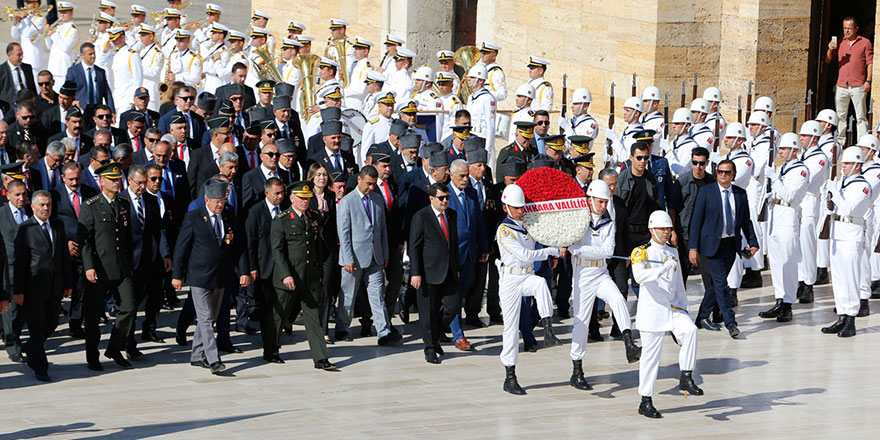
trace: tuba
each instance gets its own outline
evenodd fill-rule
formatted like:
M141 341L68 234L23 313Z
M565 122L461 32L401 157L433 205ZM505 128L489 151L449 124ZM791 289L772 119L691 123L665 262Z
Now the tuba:
M463 103L467 103L471 92L472 92L467 82L467 71L478 62L480 58L480 52L478 48L474 46L463 46L456 50L453 58L454 64L462 68L464 71L460 84L459 97Z
M346 51L348 42L346 37L341 37L328 41L328 45L325 49L325 56L328 58L334 58L330 56L330 47L335 47L337 55L336 60L339 64L338 74L339 74L342 89L346 88L348 86L350 78L348 77L347 56Z
M255 68L257 71L259 78L264 80L268 79L278 83L282 82L282 76L280 72L277 68L272 57L269 53L268 49L265 45L254 49L254 53L258 56L258 60L252 60Z
M307 122L311 115L307 110L311 106L315 105L315 73L317 65L320 60L320 56L309 53L297 55L293 60L293 67L299 70L302 77L301 81L300 108L303 116Z

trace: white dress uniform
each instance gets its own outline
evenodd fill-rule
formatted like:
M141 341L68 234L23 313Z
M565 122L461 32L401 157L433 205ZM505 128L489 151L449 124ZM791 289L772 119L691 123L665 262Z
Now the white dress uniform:
M715 144L714 125L710 126L706 123L699 123L692 126L689 132L689 136L695 141L698 146L705 148L711 152L712 152Z
M77 45L79 41L79 32L73 22L69 21L57 26L55 31L52 35L45 39L45 43L49 51L49 57L47 63L47 68L53 75L56 79L54 88L57 93L65 81L61 80L66 77L67 71L72 65L76 56L75 51Z
M818 146L813 146L801 155L800 159L809 170L810 181L807 188L807 192L802 201L801 208L800 257L798 268L799 280L808 285L815 285L817 273L817 251L819 222L822 212L820 191L823 184L828 178L830 168L830 164L827 157Z
M418 111L440 111L444 110L443 106L443 102L439 95L432 89L429 88L415 94L413 98L418 104ZM440 129L442 133L448 119L445 114L436 114L435 118L436 127ZM443 136L438 139L442 140Z
M697 346L697 329L687 311L688 306L687 297L682 278L677 250L667 245L658 244L652 239L648 245L637 248L633 251L632 271L633 277L640 285L640 293L637 304L635 326L639 330L642 342L642 349L639 368L639 394L644 397L652 397L660 363L662 345L666 332L671 332L681 344L679 355L679 366L681 371L692 371L695 365ZM650 263L646 260L661 261L665 263Z
M261 59L255 52L256 48L249 46L242 51L244 56L247 60L248 68L244 84L256 89L256 84L261 80L255 67Z
M203 82L203 91L214 94L217 88L229 82L229 78L224 78L224 75L232 75L225 73L231 69L229 52L227 51L224 43L213 44L210 40L201 45L199 49L199 53L201 60L203 60L202 70L205 75ZM219 59L213 60L213 56L218 53L220 54Z
M659 111L655 111L651 113L641 115L638 122L646 129L653 130L655 131L654 140L654 147L655 151L651 154L660 154L658 150L660 147L661 141L663 138L665 124L664 121L664 115Z
M442 104L442 108L445 112L443 127L440 139L445 139L452 134L451 126L454 124L455 114L460 110L464 109L464 106L454 91L446 96L441 97Z
M381 115L377 115L377 117L371 120L364 126L361 139L360 150L355 156L359 166L362 166L366 158L367 150L374 144L383 142L389 138L389 134L392 118L386 118Z
M610 306L621 331L631 329L631 319L627 309L626 302L610 275L605 260L614 254L616 225L608 212L600 216L591 213L590 228L581 240L569 248L571 255L571 263L574 269L572 282L573 286L572 299L574 322L572 330L572 343L570 354L572 360L583 359L587 347L588 330L594 302L597 296Z
M831 253L830 268L835 305L838 314L854 316L858 313L860 303L859 286L861 282L861 265L857 264L864 254L862 247L867 245L865 241L865 218L872 207L871 202L872 197L870 185L861 175L844 176L840 181L825 184L826 189L831 189L832 199L834 206L834 215L831 227Z
M347 69L347 72L351 72L351 66L355 59L354 48L351 42L346 37L345 42L345 48L346 62L344 66L341 61L337 49L332 43L332 39L328 39L327 46L327 58L335 60L339 63L339 68L337 69L336 80L342 81L342 69ZM352 84L350 80L348 84Z
M744 189L748 186L749 182L753 180L754 168L754 163L751 156L741 148L729 154L725 158L733 161L736 174L732 184ZM733 266L728 273L727 280L728 284L731 289L738 289L741 284L744 271L744 265L751 269L758 270L762 268L764 262L761 262L761 267L756 267L758 258L744 259L738 254L736 254ZM747 197L750 208L750 220L755 224L757 220L757 210L753 210L751 207L758 204L758 201L753 201L751 196L747 193ZM748 244L744 236L741 238L745 248L748 248Z
M722 115L718 112L714 112L707 115L705 122L706 127L707 125L714 133L715 127L715 120L718 119L719 133L723 136L727 125L726 121Z
M515 142L516 136L516 127L515 123L521 121L534 121L533 113L530 107L525 107L516 111L511 114L510 125L508 131L508 142Z
M231 81L231 71L232 67L237 63L241 63L248 67L248 73L253 69L250 60L247 56L247 53L243 50L236 53L230 53L229 63L228 64L229 68L225 71L223 76L220 78L224 80L224 83Z
M139 33L143 25L138 25L132 27L124 32L125 36L126 44L134 50L140 51L143 47L139 39Z
M378 100L387 93L380 91L366 95L363 101L363 106L359 110L367 120L372 120L379 117L378 108Z
M365 82L367 72L373 68L371 63L367 57L357 61L353 57L349 59L349 85L343 91L345 101L344 108L351 108L359 110L363 108L363 103L366 94L365 90L366 86Z
M177 33L177 29L172 30L166 26L165 26L159 34L159 44L166 59L170 57L171 53L176 50L176 41L175 37Z
M23 53L23 62L31 65L33 69L34 74L46 68L46 58L43 49L43 43L37 41L37 36L46 24L45 17L36 15L32 13L20 20L18 24L11 27L11 35L13 39L20 41Z
M508 96L508 92L506 84L506 77L502 68L497 63L493 63L486 66L487 74L487 80L484 87L488 88L495 98L496 102L503 102ZM457 94L459 92L454 88L453 92ZM551 101L552 103L552 88L551 90ZM455 84L459 84L457 80Z
M108 85L115 97L115 81L113 67L113 61L117 53L121 50L126 50L125 48L121 49L118 49L108 42L106 43L108 48L107 52L103 52L103 50L96 46L96 58L95 65L105 70ZM101 51L101 55L97 56L98 51Z
M522 296L533 296L536 301L540 318L552 317L552 299L545 279L534 274L534 262L546 260L550 257L559 256L559 248L549 248L535 249L535 241L527 232L520 221L516 221L506 217L498 227L495 238L499 249L499 257L496 262L499 274L499 288L500 302L504 324L502 340L503 348L500 356L503 366L515 366L517 362L519 338L519 323L522 300Z
M835 151L838 158L839 159L843 149L837 141L837 137L830 133L820 135L817 144L829 160L832 161L832 148ZM816 261L817 267L827 268L829 264L830 252L830 240L818 239L817 244ZM820 206L827 206L827 193L821 194ZM821 224L818 228L821 229Z
M164 81L163 73L163 69L165 58L160 49L155 43L145 48L141 49L140 54L142 70L143 85L149 92L151 98L147 109L158 111L160 105L158 84Z
M535 97L531 104L531 110L533 111L542 110L551 111L553 103L553 91L551 83L542 77L533 79L527 83L535 89Z
M571 147L569 139L568 141L568 136L575 135L589 136L593 139L588 144L592 149L593 141L598 136L599 128L598 122L589 114L582 114L571 118L568 122L569 129L566 130L566 146Z
M880 253L875 253L874 248L880 236L880 196L880 163L875 159L870 162L863 164L861 171L862 177L864 177L871 187L872 203L871 215L866 216L866 220L870 220L866 226L867 230L866 236L867 242L864 259L867 260L867 265L863 262L862 267L863 276L867 277L868 291L868 299L870 296L870 288L871 282L880 279ZM864 292L859 296L864 299Z
M670 145L670 149L664 155L668 162L671 172L676 179L684 175L692 168L692 150L697 147L696 142L686 132L684 135L678 136L673 139Z
M798 159L793 159L780 167L775 176L771 171L771 191L768 195L769 208L767 246L775 298L789 304L795 302L798 283L798 263L800 224L800 207L809 182L809 169Z
M127 45L118 50L114 57L112 67L114 83L113 84L113 94L116 114L118 115L132 108L135 90L143 85L142 63L139 53L130 49Z
M207 25L200 28L196 29L193 33L191 41L193 50L199 50L201 46L206 43L211 44L211 35L213 27L212 23L208 23Z
M632 145L636 142L635 134L643 129L641 124L636 122L626 126L623 130L620 138L613 129L606 130L606 139L612 141L612 149L614 153L613 157L605 157L606 163L611 163L612 166L616 166L629 160Z
M772 132L765 130L765 132L749 141L748 138L744 144L744 149L749 152L754 164L754 171L753 178L745 188L750 202L750 213L755 213L756 217L760 212L766 190L766 178L765 171L768 166L773 166L772 160L768 161L771 155L775 158L777 153L776 147L778 143L772 139ZM754 223L756 237L758 241L761 255L767 255L767 250L766 241L768 224L767 221ZM763 267L763 261L755 261ZM752 201L755 201L756 205L751 205ZM797 202L800 203L800 197Z
M112 58L114 54L114 50L113 46L109 41L109 32L99 32L99 33L94 43L96 60L95 58L95 65L99 66L108 71L112 63Z
M470 95L469 101L467 104L467 109L471 115L472 133L486 140L486 147L488 158L487 164L495 164L495 150L494 146L495 132L495 125L496 103L494 96L484 87Z
M385 74L388 79L384 84L382 89L384 92L393 91L398 101L405 101L409 99L413 96L413 91L415 88L415 84L412 78L412 73L408 70L395 70L394 72L388 73L386 70Z
M198 88L200 87L202 70L202 60L194 53L189 49L185 49L182 53L175 49L167 61L170 66L170 71L175 74L175 80L184 82L186 85Z

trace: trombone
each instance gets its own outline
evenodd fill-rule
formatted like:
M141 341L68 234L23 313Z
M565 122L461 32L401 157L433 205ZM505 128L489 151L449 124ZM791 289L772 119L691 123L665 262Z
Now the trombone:
M5 8L5 14L0 17L0 21L12 21L16 18L24 18L32 13L38 16L41 16L46 14L54 9L54 5L45 6L25 9L13 9L7 5Z

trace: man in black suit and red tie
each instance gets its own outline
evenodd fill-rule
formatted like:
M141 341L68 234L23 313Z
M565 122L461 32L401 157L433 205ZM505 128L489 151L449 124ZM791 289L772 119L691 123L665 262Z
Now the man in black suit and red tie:
M0 99L10 104L14 103L16 94L23 89L27 89L32 91L34 95L38 95L34 79L34 75L31 64L23 63L23 53L22 48L19 43L11 42L6 46L7 62L0 64Z
M410 256L411 274L410 284L419 291L417 298L423 339L425 346L425 358L428 363L440 364L438 356L444 354L439 342L442 331L451 323L460 307L460 301L458 291L458 277L459 263L456 215L455 211L447 209L449 204L449 189L444 183L433 183L428 189L430 205L420 210L413 216L410 230L408 251Z

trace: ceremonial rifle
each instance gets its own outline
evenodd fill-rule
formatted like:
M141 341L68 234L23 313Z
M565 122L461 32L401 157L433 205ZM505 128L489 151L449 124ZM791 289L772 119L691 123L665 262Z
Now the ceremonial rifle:
M743 116L742 111L742 97L743 96L739 95L737 101L737 118L739 123L743 123L742 116Z
M681 98L681 102L680 107L686 107L686 80L682 80Z
M632 78L632 95L633 97L637 96L637 92L636 77L637 77L636 73L633 73Z
M567 74L564 74L562 84L562 106L561 110L560 117L564 119L567 117Z
M792 133L793 132L797 133L798 131L798 104L796 101L793 108Z
M746 99L746 103L745 116L747 122L749 118L751 113L752 108L753 82L750 80L748 83L748 90Z
M760 211L757 219L759 222L763 222L767 221L770 201L767 197L765 197ZM771 138L768 143L768 161L766 166L773 166L774 158L774 153L773 142ZM772 189L770 176L768 175L765 177L766 183L764 196L770 194Z
M615 111L614 101L615 97L614 94L615 84L613 81L611 84L611 89L609 98L610 102L608 121L608 130L613 130L615 115L614 111ZM610 166L614 154L612 145L612 141L606 137L606 154L607 158L606 163Z
M698 88L698 74L696 71L694 74L694 79L692 93L692 100L697 98Z
M868 108L867 112L868 128L868 132L871 133L873 132L873 120L872 101L871 96L872 95L868 94L867 99L867 104Z
M818 237L819 239L826 240L830 238L830 228L833 214L830 214L825 217L823 225ZM837 148L836 144L833 144L831 150L831 169L830 180L833 181L836 179L837 171ZM835 206L833 202L831 193L829 192L827 199L827 211L833 212Z
M669 130L668 126L669 112L669 92L665 93L664 102L664 131L663 135L664 137L668 135Z
M812 95L813 93L811 89L808 89L808 90L805 103L805 112L804 119L805 121L813 119L812 118Z

